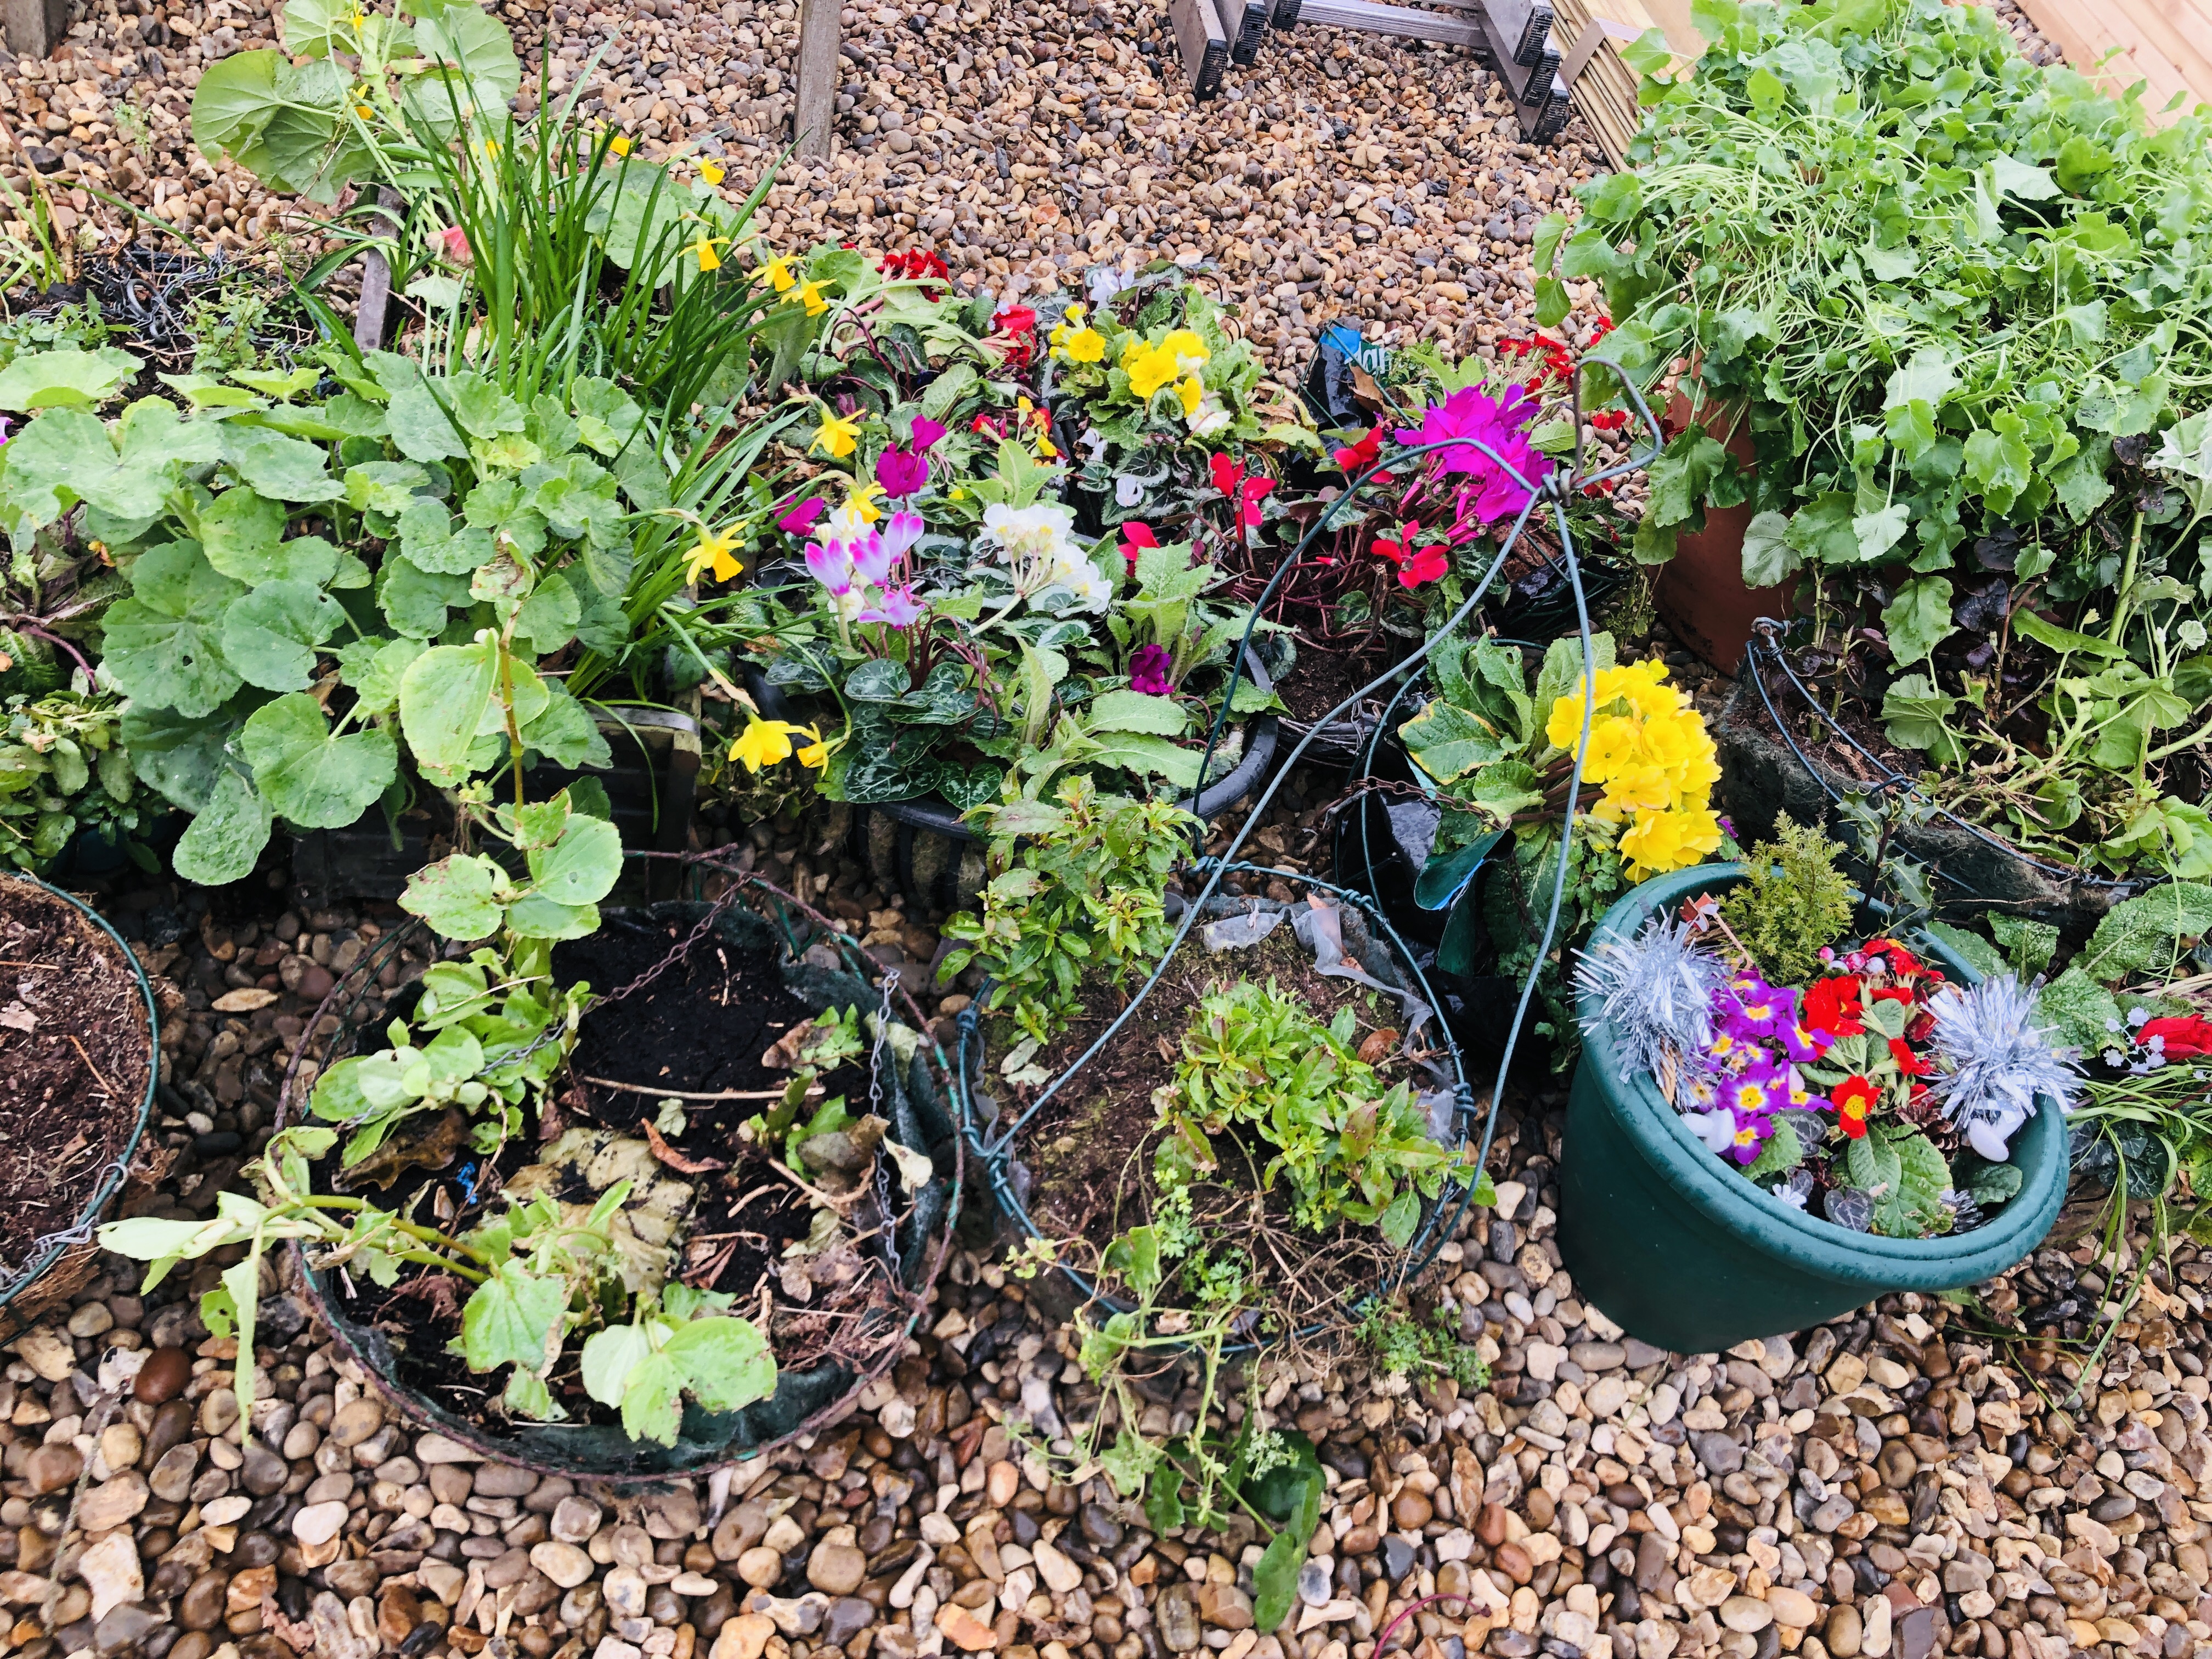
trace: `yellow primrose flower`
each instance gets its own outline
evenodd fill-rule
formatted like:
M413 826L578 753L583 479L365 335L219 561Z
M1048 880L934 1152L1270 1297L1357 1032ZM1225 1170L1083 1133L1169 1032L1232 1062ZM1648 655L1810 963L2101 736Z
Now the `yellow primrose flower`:
M1176 391L1187 421L1196 416L1204 394L1203 384L1194 375L1184 380L1176 386Z
M1070 326L1080 326L1086 314L1086 309L1081 303L1072 303L1066 307L1063 313L1063 321Z
M357 104L356 107L356 113L363 119L373 118L374 112L371 106L366 104Z
M719 185L725 176L725 169L713 160L702 157L698 163L700 174L704 182L710 186Z
M695 583L710 568L715 580L729 581L744 568L733 552L737 539L734 529L714 534L702 533L701 540L686 556L686 578Z
M828 301L822 297L823 283L817 281L809 281L800 286L797 297L809 316L819 316L829 308Z
M1182 369L1194 369L1209 361L1210 353L1200 337L1194 331L1187 329L1170 331L1160 343L1158 349L1172 356Z
M1148 403L1154 395L1175 380L1180 371L1176 359L1172 354L1162 349L1147 348L1127 364L1132 393L1140 400Z
M776 293L782 294L795 285L796 280L791 271L788 259L781 256L767 259L761 267Z
M1066 361L1080 363L1094 363L1103 361L1105 349L1105 340L1096 330L1085 327L1071 330L1063 327L1054 330L1051 343L1053 350Z
M710 273L719 269L721 262L714 249L714 244L728 241L728 237L708 237L703 232L699 239L685 250L696 257L702 274Z
M825 409L823 418L814 434L810 451L820 450L835 459L842 459L854 453L860 428L859 419L832 414Z
M732 754L751 771L757 773L764 766L778 763L794 753L793 737L803 732L817 746L822 743L819 732L813 726L802 726L786 721L750 718L745 729L732 743Z

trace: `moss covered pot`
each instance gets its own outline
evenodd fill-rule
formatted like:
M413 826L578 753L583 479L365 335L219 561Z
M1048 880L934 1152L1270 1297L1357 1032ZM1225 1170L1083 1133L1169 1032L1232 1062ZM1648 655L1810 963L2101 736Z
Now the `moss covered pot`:
M1916 1241L1855 1232L1784 1204L1717 1158L1692 1133L1648 1073L1630 1072L1598 1000L1584 993L1578 1005L1584 1048L1572 1090L1561 1169L1560 1250L1579 1293L1632 1335L1678 1352L1719 1352L1744 1340L1806 1328L1897 1291L1934 1292L1971 1285L2005 1271L2028 1255L2049 1231L2065 1195L2067 1127L2055 1103L2045 1098L2010 1146L2023 1178L2020 1191L1979 1228ZM1740 865L1710 865L1644 882L1601 918L1591 944L1632 939L1650 918L1707 890L1724 890L1740 877ZM1979 977L1942 943L1922 935L1913 944L1962 984Z

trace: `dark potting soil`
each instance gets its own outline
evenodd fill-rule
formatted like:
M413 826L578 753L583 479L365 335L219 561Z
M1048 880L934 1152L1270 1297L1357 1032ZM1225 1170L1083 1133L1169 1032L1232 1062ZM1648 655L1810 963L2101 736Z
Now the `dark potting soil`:
M1172 1081L1186 1032L1205 995L1243 981L1276 984L1325 1022L1348 1003L1358 1010L1355 1048L1374 1030L1400 1024L1395 1005L1358 983L1319 974L1286 918L1259 945L1213 956L1194 939L1132 1018L1022 1133L1020 1154L1033 1176L1028 1211L1046 1237L1083 1237L1095 1254L1127 1229L1151 1222L1161 1192L1152 1172L1158 1137L1153 1091ZM1244 1258L1262 1301L1290 1327L1311 1322L1346 1291L1372 1284L1385 1247L1373 1230L1345 1224L1320 1233L1295 1224L1285 1178L1262 1193L1258 1181L1274 1149L1247 1129L1214 1139L1217 1175L1192 1185L1193 1215L1211 1250ZM1082 987L1083 1013L1035 1061L1054 1078L1094 1042L1133 993L1092 979ZM986 1023L987 1066L994 1066L1018 1034L1003 1016ZM1379 1071L1393 1084L1406 1074L1394 1040ZM1017 1117L1040 1090L1018 1087L1006 1109ZM1187 1302L1180 1285L1170 1285L1166 1301Z
M1300 638L1297 664L1277 690L1292 720L1308 724L1322 720L1358 688L1375 679L1395 660L1413 648L1413 644L1377 629L1358 635L1350 635L1321 644ZM1387 700L1388 690L1377 695L1376 701ZM1337 716L1344 720L1356 710Z
M575 1126L600 1127L656 1144L659 1162L694 1188L691 1205L677 1237L673 1275L689 1285L734 1295L732 1311L767 1323L781 1369L805 1370L832 1356L865 1362L898 1328L860 1316L889 1299L880 1264L865 1243L843 1252L850 1276L811 1282L803 1299L785 1287L786 1249L807 1239L818 1210L791 1174L777 1168L785 1148L742 1140L738 1126L775 1104L792 1074L762 1063L765 1052L811 1012L784 985L775 957L708 936L622 1001L599 1004L583 1018L566 1085L556 1091L550 1122L504 1147L479 1187L488 1197L543 1154L544 1142ZM356 1279L349 1315L384 1330L399 1353L400 1379L457 1413L496 1430L504 1373L480 1376L459 1368L447 1352L468 1286L428 1273L382 1291ZM554 975L564 986L581 981L605 996L661 963L689 936L690 927L611 918L597 934L555 947ZM574 1340L549 1382L573 1421L611 1425L620 1415L582 1392ZM822 1078L805 1111L841 1095L855 1119L868 1112L868 1071L852 1063ZM684 1102L684 1127L667 1133L653 1127L663 1099L687 1094L752 1096ZM563 1202L589 1204L599 1195L574 1176L556 1193ZM845 1231L872 1231L872 1200L863 1197Z
M151 1039L144 1004L128 961L108 936L68 902L21 880L0 879L0 1187L9 1200L0 1211L0 1271L21 1268L41 1237L71 1228L129 1139L147 1087Z

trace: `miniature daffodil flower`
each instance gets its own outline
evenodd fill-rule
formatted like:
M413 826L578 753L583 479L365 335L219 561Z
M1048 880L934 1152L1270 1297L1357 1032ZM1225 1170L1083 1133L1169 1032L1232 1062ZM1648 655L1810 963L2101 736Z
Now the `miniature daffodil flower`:
M822 742L818 731L811 726L802 726L783 720L765 720L750 718L744 731L733 741L732 753L750 771L757 773L763 766L775 764L790 757L795 751L792 738L804 732L817 749Z
M610 142L608 148L611 153L618 156L626 157L629 151L630 144L627 137L617 133Z
M830 755L830 746L827 741L817 738L814 743L799 749L795 756L803 766L814 769L820 769L826 766Z
M857 418L833 414L825 410L823 416L814 434L810 451L819 450L836 459L842 459L854 453L860 425Z
M351 27L357 34L364 29L368 15L357 7L351 10L349 21Z
M688 580L696 582L710 569L715 580L728 581L742 572L744 566L733 551L738 538L733 529L718 533L702 533L700 542L686 555L686 576Z
M777 293L781 294L787 291L795 285L796 279L792 274L788 259L781 255L765 260L761 268Z
M699 269L702 274L710 273L719 269L721 262L714 249L717 243L728 241L729 238L708 236L703 232L696 241L687 247L686 251L695 255L698 260Z
M847 507L863 525L874 523L882 516L880 508L876 506L874 500L883 493L879 483L872 481L862 483L854 489L847 502Z
M822 315L829 307L827 301L822 297L823 284L817 281L809 281L800 286L797 297L810 317Z
M702 158L699 163L700 174L704 182L710 186L719 185L725 175L725 169L712 159Z

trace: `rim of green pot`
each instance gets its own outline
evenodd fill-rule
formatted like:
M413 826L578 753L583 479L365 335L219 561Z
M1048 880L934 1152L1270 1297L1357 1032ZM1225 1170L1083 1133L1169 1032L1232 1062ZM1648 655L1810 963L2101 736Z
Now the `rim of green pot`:
M2002 1273L2032 1251L2049 1231L2065 1194L2067 1135L2062 1112L2045 1097L2010 1149L2024 1178L2020 1192L1982 1228L1924 1239L1895 1239L1844 1229L1780 1201L1723 1164L1691 1132L1646 1072L1630 1074L1597 997L1577 991L1577 1011L1586 1049L1583 1064L1596 1066L1620 1127L1688 1203L1717 1226L1835 1280L1881 1291L1948 1289ZM1598 922L1591 943L1630 939L1649 917L1706 890L1733 885L1743 874L1742 864L1704 865L1650 878L1616 902ZM1913 943L1969 986L1981 976L1938 939L1916 933Z

